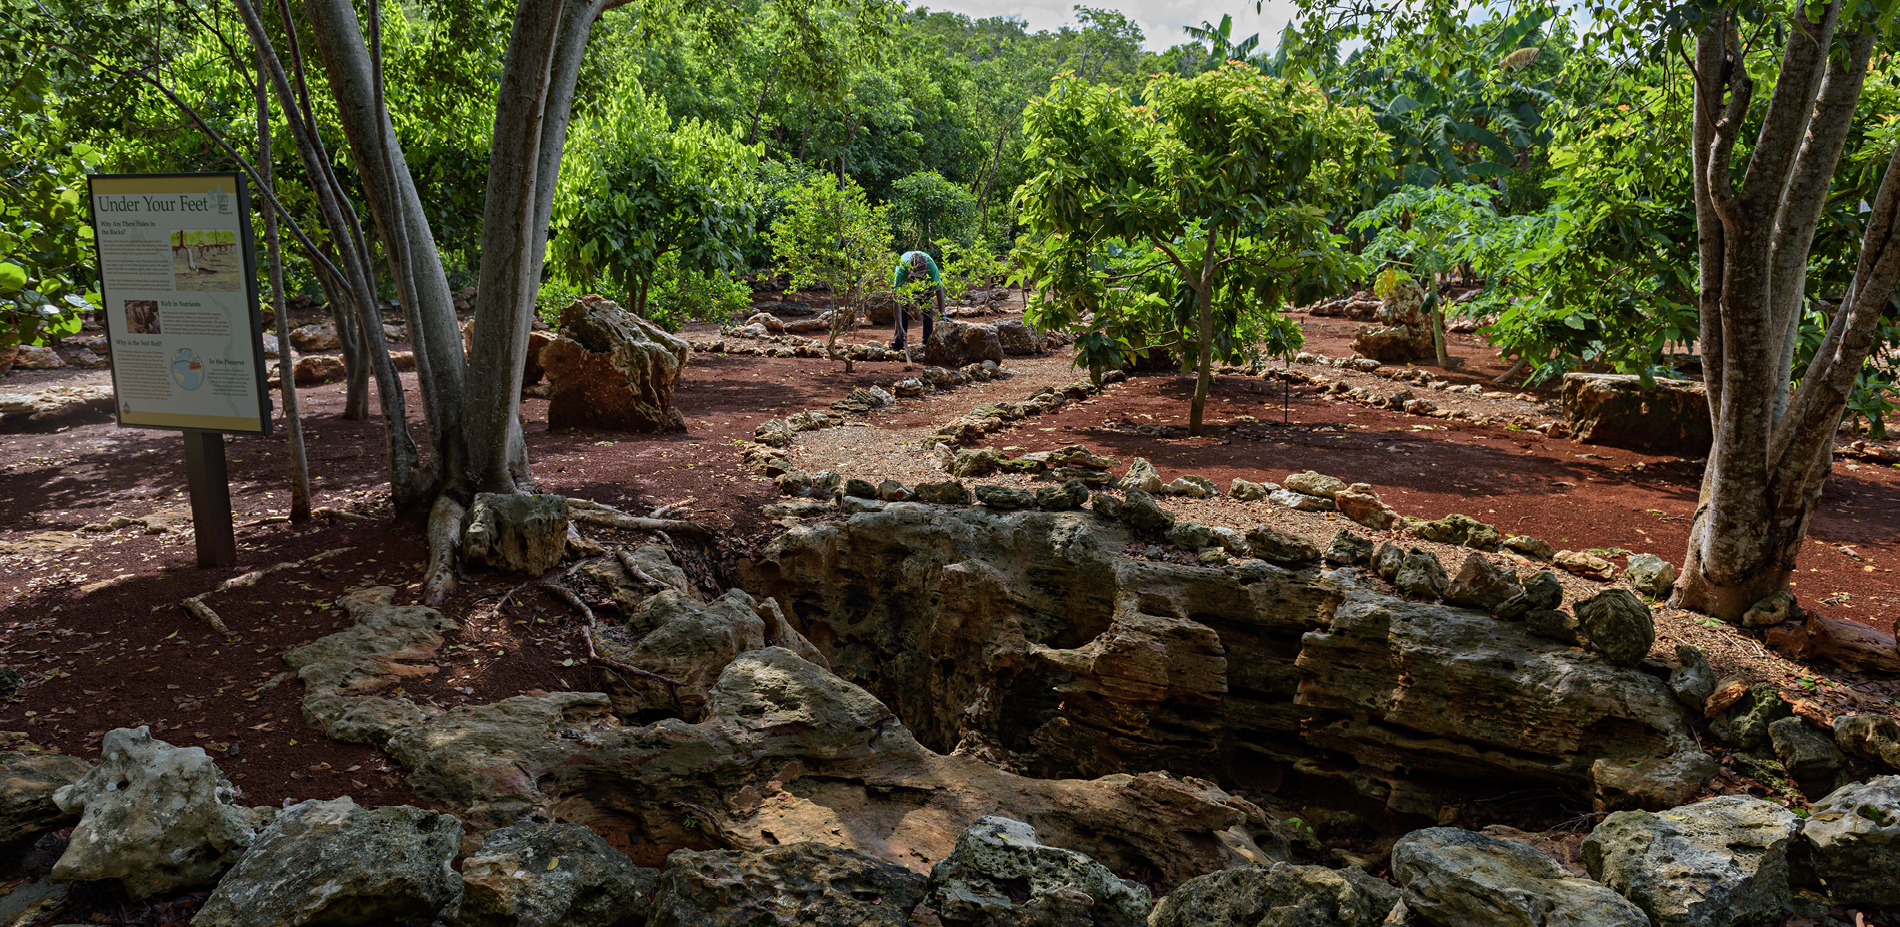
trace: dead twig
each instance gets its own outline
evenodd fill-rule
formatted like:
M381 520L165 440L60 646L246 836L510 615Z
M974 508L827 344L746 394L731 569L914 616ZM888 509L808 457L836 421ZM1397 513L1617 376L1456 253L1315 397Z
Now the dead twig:
M300 561L282 562L266 568L245 573L226 580L213 590L183 600L180 604L187 613L209 625L213 630L226 635L233 635L219 614L204 601L209 596L237 588L252 586L266 574L320 561L342 553L350 549L346 547L324 551Z

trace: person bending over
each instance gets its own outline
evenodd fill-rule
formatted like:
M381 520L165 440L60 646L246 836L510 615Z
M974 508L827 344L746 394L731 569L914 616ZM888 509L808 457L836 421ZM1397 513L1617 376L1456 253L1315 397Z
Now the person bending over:
M924 251L910 251L901 256L894 273L893 288L900 293L897 300L893 349L904 350L906 345L909 309L921 314L923 322L923 338L927 346L933 332L935 320L944 312L944 292L940 271L933 259ZM932 286L909 296L900 295L902 286L913 277L922 278L927 274ZM934 293L935 311L931 311L929 300Z

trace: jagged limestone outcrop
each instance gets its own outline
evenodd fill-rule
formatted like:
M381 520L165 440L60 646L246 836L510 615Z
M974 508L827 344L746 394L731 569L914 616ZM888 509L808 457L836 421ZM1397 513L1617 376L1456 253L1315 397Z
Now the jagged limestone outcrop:
M1272 789L1287 775L1338 779L1400 812L1432 814L1473 786L1544 783L1590 795L1603 809L1677 805L1714 770L1665 683L1475 610L1406 602L1370 588L1351 571L1288 570L1255 559L1212 568L1128 558L1128 530L1097 514L940 511L901 503L847 520L793 527L741 570L741 586L780 602L840 673L884 700L934 750L976 741L1027 755L1043 775L1094 775L1117 769L1157 768ZM1333 751L1357 760L1350 773L1327 761Z

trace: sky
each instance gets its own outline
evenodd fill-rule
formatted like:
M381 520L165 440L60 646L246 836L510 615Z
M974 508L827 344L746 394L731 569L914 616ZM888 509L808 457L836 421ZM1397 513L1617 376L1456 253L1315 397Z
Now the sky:
M1294 6L1291 0L1267 0L1256 14L1254 0L1088 0L1087 6L1117 10L1137 21L1142 28L1147 49L1158 52L1188 40L1182 27L1206 22L1217 24L1223 14L1235 17L1231 35L1237 41L1259 32L1263 49L1273 47L1282 28L1293 15ZM1074 0L925 0L921 3L933 10L947 10L978 18L1013 15L1025 19L1031 31L1053 30L1074 23Z

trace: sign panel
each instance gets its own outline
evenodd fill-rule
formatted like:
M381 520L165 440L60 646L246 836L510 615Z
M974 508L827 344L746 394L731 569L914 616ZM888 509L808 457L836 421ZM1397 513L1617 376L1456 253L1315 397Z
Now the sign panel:
M263 354L248 191L241 173L90 175L90 197L118 420L121 426L261 434L271 432L270 405Z

